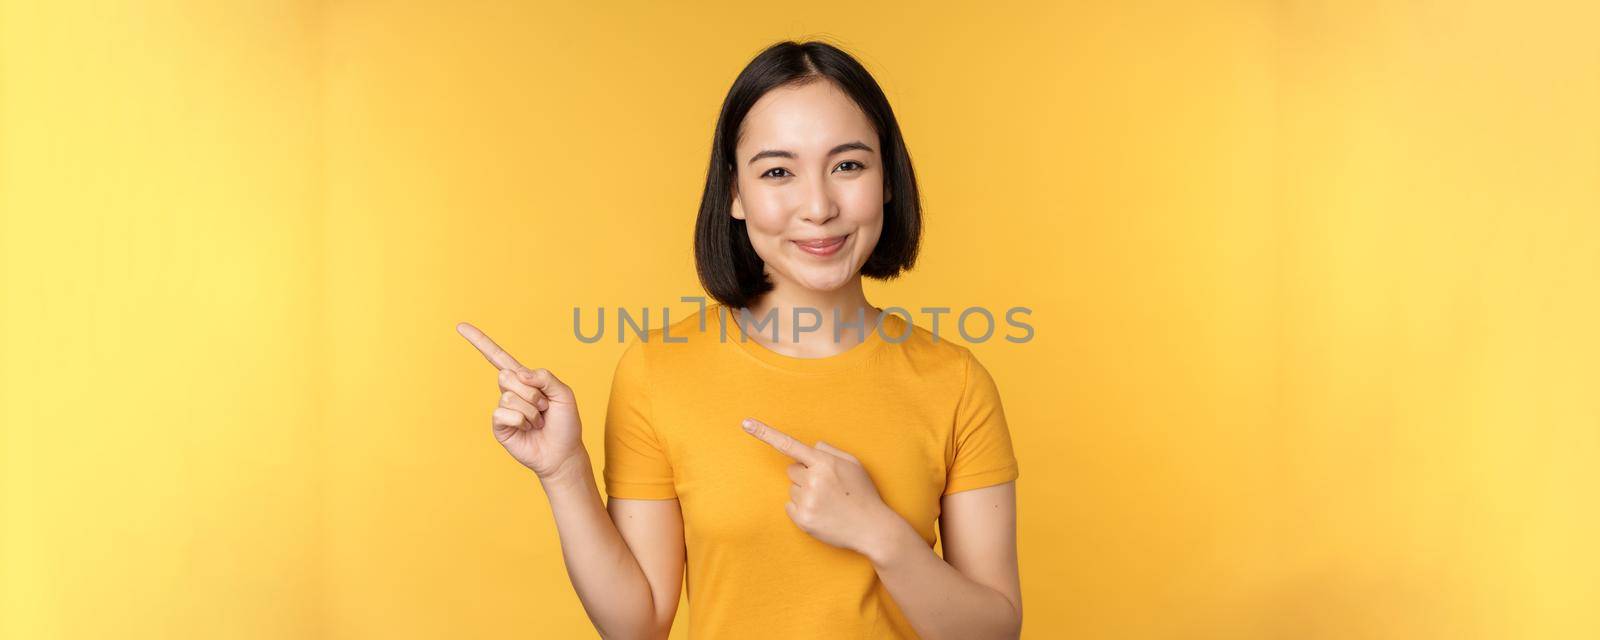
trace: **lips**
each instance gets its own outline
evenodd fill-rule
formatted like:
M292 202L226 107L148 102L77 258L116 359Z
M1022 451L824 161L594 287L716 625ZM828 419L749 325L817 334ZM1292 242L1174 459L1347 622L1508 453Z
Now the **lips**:
M846 236L837 236L835 237L802 241L795 241L800 245L812 248L826 248L843 241Z
M814 255L823 256L831 255L839 250L848 236L847 235L825 238L793 241L801 250Z

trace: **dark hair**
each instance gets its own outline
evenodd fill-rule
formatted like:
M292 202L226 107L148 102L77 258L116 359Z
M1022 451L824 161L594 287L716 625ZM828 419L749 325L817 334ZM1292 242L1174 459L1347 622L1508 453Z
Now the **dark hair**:
M695 260L700 282L710 296L729 308L742 308L775 286L763 274L764 263L749 241L745 221L731 216L732 192L737 180L735 150L740 125L753 105L771 89L817 81L831 81L852 99L873 123L879 138L885 183L891 200L885 204L883 229L873 251L860 269L861 275L883 280L892 279L915 264L922 227L920 198L910 158L892 109L877 82L856 59L833 45L816 41L801 42L785 41L771 45L760 53L738 75L723 102L715 130L707 176L695 230Z

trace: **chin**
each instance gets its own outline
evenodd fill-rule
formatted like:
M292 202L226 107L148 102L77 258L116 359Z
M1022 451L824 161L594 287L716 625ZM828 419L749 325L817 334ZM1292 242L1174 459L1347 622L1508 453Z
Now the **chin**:
M831 275L825 276L797 277L792 279L799 285L809 290L818 291L832 291L841 287L850 282L852 274L847 274L843 277L839 277Z

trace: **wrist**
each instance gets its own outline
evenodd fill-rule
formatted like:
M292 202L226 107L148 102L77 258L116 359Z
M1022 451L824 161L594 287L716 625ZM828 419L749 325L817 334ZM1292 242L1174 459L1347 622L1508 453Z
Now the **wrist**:
M582 484L593 479L592 465L586 450L580 447L578 451L548 474L537 474L540 482L547 490L554 488L563 488Z
M872 527L873 535L862 552L872 563L877 570L897 565L908 551L923 544L923 540L907 522L891 509L885 508L885 514L877 526Z

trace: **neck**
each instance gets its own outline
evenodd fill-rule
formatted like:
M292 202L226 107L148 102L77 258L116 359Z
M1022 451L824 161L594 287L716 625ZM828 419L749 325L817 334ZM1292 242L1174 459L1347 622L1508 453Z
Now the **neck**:
M863 341L876 326L880 313L865 297L861 278L858 274L845 285L833 290L824 291L804 288L781 278L774 278L774 289L750 304L748 308L752 321L759 323L770 317L759 331L747 326L748 337L779 353L796 357L825 357L846 351ZM850 326L840 329L837 342L834 337L836 324ZM795 326L803 329L796 340ZM805 329L814 324L821 325L815 330ZM772 338L774 324L777 328L775 342Z

